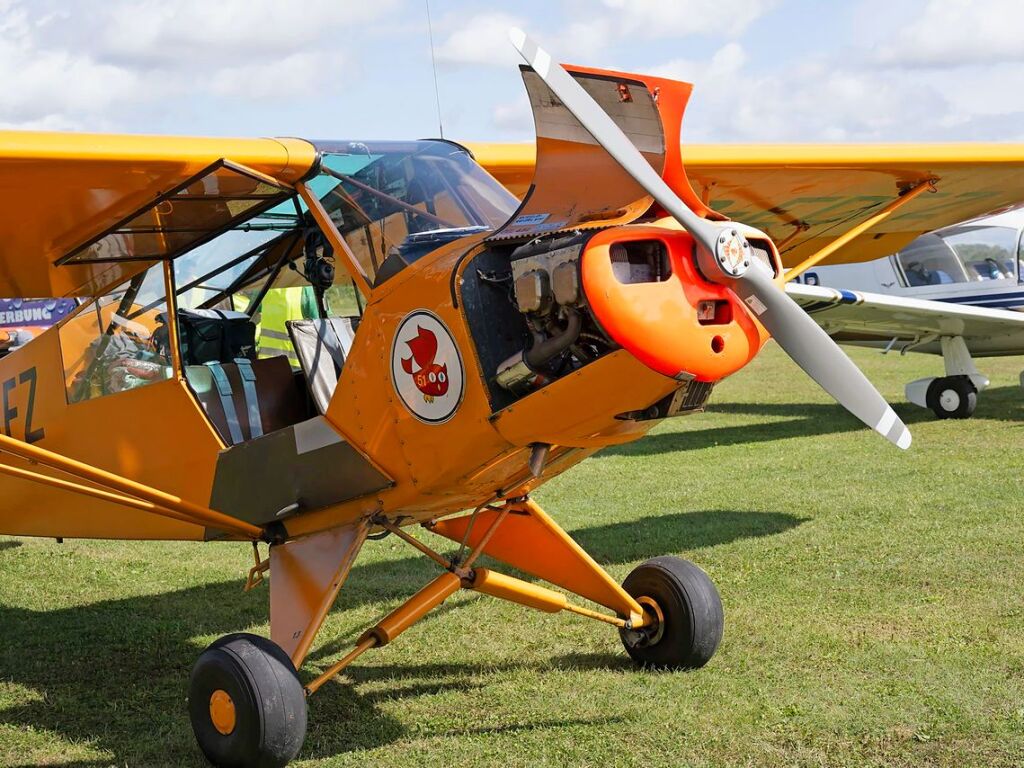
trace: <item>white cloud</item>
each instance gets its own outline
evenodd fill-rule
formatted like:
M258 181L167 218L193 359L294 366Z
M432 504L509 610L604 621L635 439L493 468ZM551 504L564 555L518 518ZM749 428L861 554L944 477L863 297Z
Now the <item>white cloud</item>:
M767 72L748 62L744 49L735 42L721 47L708 62L674 60L654 69L655 74L694 82L695 87L684 125L685 141L743 142L815 141L838 142L866 141L989 140L1009 141L1024 139L1024 119L1016 99L1008 96L1024 87L1024 66L1013 64L987 68L988 79L971 66L954 72L865 66L866 51L848 51L805 58L797 63Z
M341 71L345 64L344 54L337 52L300 52L271 61L221 69L213 74L207 85L212 93L250 101L271 101L286 93L291 99L315 94L322 83L322 72L327 71Z
M1003 61L1024 61L1024 5L1018 0L989 0L983 4L972 0L930 0L917 19L899 28L898 33L876 49L877 62L887 65L946 68L978 64L991 64Z
M857 0L852 4L823 4L810 31L783 18L784 0L550 0L546 3L485 3L479 0L433 2L441 94L447 132L460 137L529 139L533 132L531 115L512 67L519 61L506 36L511 25L527 28L560 59L677 77L696 84L684 135L690 141L1014 140L1024 136L1024 109L1016 106L1024 87L1024 7L1020 0L919 0L912 4L881 0ZM265 0L0 0L0 127L108 130L161 129L228 132L236 112L283 128L294 115L297 130L362 132L401 136L411 124L433 126L432 83L421 4L405 0L304 0L303 4ZM675 51L703 50L718 46L709 58L672 58Z
M492 122L495 128L506 134L523 134L532 135L534 128L534 123L530 106L529 100L524 91L516 100L496 105L492 111Z
M174 100L229 96L236 100L290 102L310 95L324 80L333 81L348 62L343 52L352 49L351 29L366 29L370 21L398 4L401 0L382 0L359 4L325 0L305 0L302 6L270 0L177 0L171 3L153 0L115 0L70 6L57 0L0 0L0 120L8 127L115 130L122 127L118 121L135 109L154 108Z
M523 18L499 12L489 12L474 16L462 23L450 18L445 21L445 25L459 24L435 50L438 63L462 65L484 65L507 66L517 64L521 60L509 40L508 32L511 27L525 27Z
M328 47L341 50L345 45L345 35L397 5L397 0L376 0L372 3L339 2L335 0L306 0L300 5L272 0L176 0L172 3L161 0L116 0L109 4L101 34L94 44L103 57L147 65L183 62L233 65L301 52L309 53Z
M566 20L563 24L549 24L537 28L521 16L498 11L488 11L467 18L460 14L449 14L438 24L441 30L450 30L436 50L437 61L450 65L481 65L504 66L518 64L521 60L509 42L508 31L511 27L520 27L535 35L543 45L562 60L592 58L606 53L611 46L661 38L682 38L693 35L716 35L731 37L741 34L749 25L776 4L778 0L599 0L563 0Z
M603 0L603 5L616 12L614 19L616 28L623 33L640 34L646 37L678 37L697 34L733 37L740 34L754 21L776 4L776 0Z
M705 62L682 59L673 60L650 70L653 75L691 82L702 82L712 86L721 84L739 73L746 61L746 53L740 44L732 42L727 44L714 53L710 60Z
M80 124L60 114L49 114L38 118L22 121L13 121L0 120L0 130L47 131L74 131L80 129Z
M119 67L101 63L88 55L60 49L50 49L40 45L39 30L48 19L35 24L26 9L9 4L2 12L0 19L0 100L0 114L6 127L59 128L69 129L78 127L78 122L71 116L84 112L102 112L115 99L138 93L139 82L136 75Z

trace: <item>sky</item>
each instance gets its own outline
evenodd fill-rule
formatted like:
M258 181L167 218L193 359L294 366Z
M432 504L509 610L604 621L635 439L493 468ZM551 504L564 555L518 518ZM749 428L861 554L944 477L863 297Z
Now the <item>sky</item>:
M507 29L520 25L561 61L679 78L696 84L682 134L690 142L1024 141L1024 1L1004 0L522 0L518 2L430 0L440 115L438 119L426 0L0 0L0 128L233 136L299 136L312 139L393 139L444 136L461 141L527 141L533 138L532 123Z

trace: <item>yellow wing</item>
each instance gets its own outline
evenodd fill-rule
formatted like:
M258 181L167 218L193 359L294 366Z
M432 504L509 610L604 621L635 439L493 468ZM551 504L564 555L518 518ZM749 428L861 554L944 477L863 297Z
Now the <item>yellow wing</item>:
M230 164L246 168L287 186L307 173L315 162L315 149L307 142L291 139L227 139L20 132L0 132L0 297L52 297L97 295L152 263L138 260L190 238L200 239L244 212L247 203L271 199L253 177L242 183L232 175ZM108 232L111 236L96 244L91 257L71 253ZM206 175L202 173L223 160L230 165ZM192 178L195 186L179 189ZM195 205L195 197L203 197L202 206ZM71 256L70 263L56 265Z
M827 260L831 263L865 261L892 253L924 232L1024 203L1024 144L910 144L894 145L683 145L682 151L687 173L696 193L713 208L731 218L764 230L780 247L786 267L794 266L857 224L880 212L903 192L929 180L934 180L935 192L921 194L872 229L838 250ZM518 196L523 194L532 180L534 156L533 144L467 144L483 166Z

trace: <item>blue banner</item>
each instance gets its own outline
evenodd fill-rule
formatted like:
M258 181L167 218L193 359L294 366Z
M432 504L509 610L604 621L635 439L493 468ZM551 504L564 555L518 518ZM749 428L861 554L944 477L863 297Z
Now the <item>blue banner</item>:
M78 306L74 299L0 299L0 328L39 327L48 327L62 319L72 312Z

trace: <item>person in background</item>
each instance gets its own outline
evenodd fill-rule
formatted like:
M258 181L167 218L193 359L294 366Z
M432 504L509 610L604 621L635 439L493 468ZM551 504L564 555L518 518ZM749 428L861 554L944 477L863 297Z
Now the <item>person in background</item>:
M286 322L294 320L319 318L315 296L312 287L308 286L271 289L267 292L254 318L257 322L257 353L260 358L279 356L286 356L294 370L299 368L299 362L287 330ZM235 296L235 308L241 311L246 311L248 297Z

